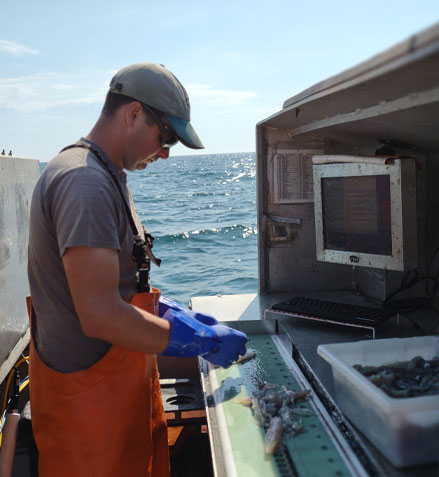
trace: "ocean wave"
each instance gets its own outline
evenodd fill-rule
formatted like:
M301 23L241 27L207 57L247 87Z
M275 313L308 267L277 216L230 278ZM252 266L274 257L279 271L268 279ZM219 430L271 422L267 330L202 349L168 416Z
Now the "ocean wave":
M185 196L188 198L197 197L206 197L210 196L215 195L215 192L194 192L193 193L189 193Z
M257 277L249 276L238 276L225 281L224 286L231 288L232 290L237 288L244 289L255 290L257 289L258 281Z
M187 304L192 296L257 292L257 240L256 209L256 153L232 153L220 155L203 155L174 157L149 165L146 171L138 171L128 175L131 190L141 221L155 238L153 251L162 261L161 267L151 267L151 282L161 290L163 294L181 303Z
M175 243L192 239L195 240L203 240L206 238L210 238L213 236L243 238L247 238L254 235L257 235L257 228L241 224L222 227L188 231L174 234L170 234L156 237L156 241L159 241Z

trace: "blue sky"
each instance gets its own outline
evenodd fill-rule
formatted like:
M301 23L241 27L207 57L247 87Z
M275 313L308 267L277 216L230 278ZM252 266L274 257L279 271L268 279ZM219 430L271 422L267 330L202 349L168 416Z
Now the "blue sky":
M63 147L89 132L99 115L111 76L121 67L141 61L163 63L186 85L192 103L192 122L206 148L202 153L242 152L255 151L255 124L281 109L283 101L306 88L363 61L437 21L439 17L439 3L435 0L388 0L349 1L239 0L164 0L160 1L138 0L74 0L70 2L63 0L0 0L0 149L12 150L15 155L47 161ZM173 155L194 154L179 144L172 151Z

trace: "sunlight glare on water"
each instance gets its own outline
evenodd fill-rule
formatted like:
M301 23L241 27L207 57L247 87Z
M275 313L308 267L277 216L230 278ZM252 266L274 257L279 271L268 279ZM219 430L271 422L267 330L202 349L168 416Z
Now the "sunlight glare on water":
M153 253L163 260L160 269L152 265L151 283L160 289L164 295L186 305L193 296L250 293L257 293L257 228L256 205L256 176L255 153L226 154L171 157L165 161L159 160L145 170L128 174L128 181L139 216L148 230L155 238Z

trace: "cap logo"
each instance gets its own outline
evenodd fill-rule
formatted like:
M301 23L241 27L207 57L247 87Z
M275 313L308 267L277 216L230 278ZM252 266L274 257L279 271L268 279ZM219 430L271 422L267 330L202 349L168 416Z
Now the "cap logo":
M123 87L122 83L116 83L114 87L114 89L115 89L119 92L121 92L123 88Z

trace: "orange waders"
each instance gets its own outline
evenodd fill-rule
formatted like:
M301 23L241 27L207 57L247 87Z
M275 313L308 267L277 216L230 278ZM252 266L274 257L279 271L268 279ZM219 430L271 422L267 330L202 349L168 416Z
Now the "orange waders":
M133 352L113 345L104 357L88 369L70 373L60 373L50 368L40 359L31 338L30 355L30 387L32 427L39 454L39 477L169 477L169 460L166 422L163 408L155 355ZM151 293L136 294L131 303L152 313L157 312L159 290L153 288Z

